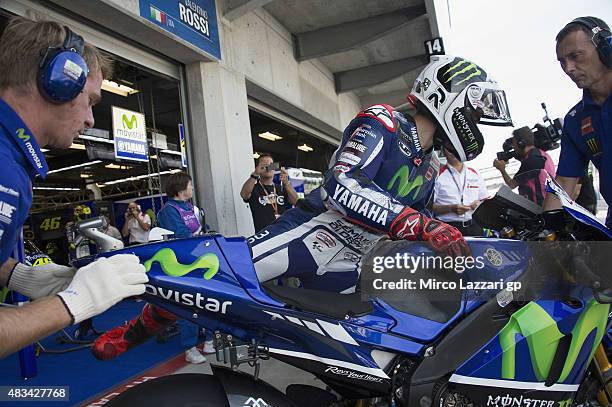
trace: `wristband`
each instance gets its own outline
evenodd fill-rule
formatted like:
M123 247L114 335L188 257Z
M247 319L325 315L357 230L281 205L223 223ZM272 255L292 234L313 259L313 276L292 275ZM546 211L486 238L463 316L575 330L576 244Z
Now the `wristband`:
M260 181L260 176L255 175L251 174L250 177L251 178L255 180L256 181Z

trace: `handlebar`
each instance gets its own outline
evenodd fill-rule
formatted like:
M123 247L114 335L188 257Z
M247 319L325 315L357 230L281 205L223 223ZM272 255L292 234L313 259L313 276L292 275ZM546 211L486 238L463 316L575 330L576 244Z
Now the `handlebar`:
M80 234L95 242L100 254L114 250L122 249L124 246L123 242L108 235L99 230L108 226L106 220L102 217L93 218L84 220L77 223L76 228Z

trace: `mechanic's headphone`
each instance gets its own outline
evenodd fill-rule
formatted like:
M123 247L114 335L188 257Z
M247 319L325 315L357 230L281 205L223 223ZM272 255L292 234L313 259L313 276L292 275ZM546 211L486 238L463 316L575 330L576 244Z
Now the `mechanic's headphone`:
M53 103L61 104L75 99L84 88L88 74L88 68L86 63L82 56L84 48L84 41L81 36L73 32L65 25L66 36L62 46L49 47L41 54L41 58L39 63L38 86L41 93L44 97Z
M573 20L570 24L578 24L588 29L592 34L591 39L598 52L600 59L605 66L612 69L612 34L609 28L604 23L603 25L597 22L597 20L592 17L580 17Z

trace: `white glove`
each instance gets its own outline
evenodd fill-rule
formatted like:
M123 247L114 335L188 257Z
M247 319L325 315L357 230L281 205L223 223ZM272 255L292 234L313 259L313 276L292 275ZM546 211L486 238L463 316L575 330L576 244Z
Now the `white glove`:
M54 263L49 263L34 267L26 265L22 263L17 263L9 277L7 286L11 290L16 291L34 300L53 295L65 289L69 284L76 272L75 268L56 264Z
M79 269L67 289L57 294L62 300L67 309L73 318L73 323L77 323L103 312L126 297L143 294L145 290L144 283L149 282L144 266L140 264L137 256L130 254L119 254L108 258L101 258L90 264Z

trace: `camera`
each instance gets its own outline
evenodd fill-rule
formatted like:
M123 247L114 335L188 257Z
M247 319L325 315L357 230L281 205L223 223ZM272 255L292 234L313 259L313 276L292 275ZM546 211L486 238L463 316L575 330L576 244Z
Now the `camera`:
M562 119L558 118L553 120L549 118L545 103L541 102L541 106L545 112L543 120L547 125L536 123L531 129L533 133L534 141L534 146L544 151L549 151L559 147L559 141L562 135L563 124ZM497 152L497 159L507 161L512 158L515 158L515 151L512 144L513 136L504 141L501 152Z
M269 165L264 168L266 168L266 172L273 171L279 171L280 169L280 163L276 162L274 162Z
M515 158L515 149L514 151L512 140L513 142L513 137L510 137L503 142L502 149L504 151L498 152L497 153L497 159L499 160L508 161L512 158Z

